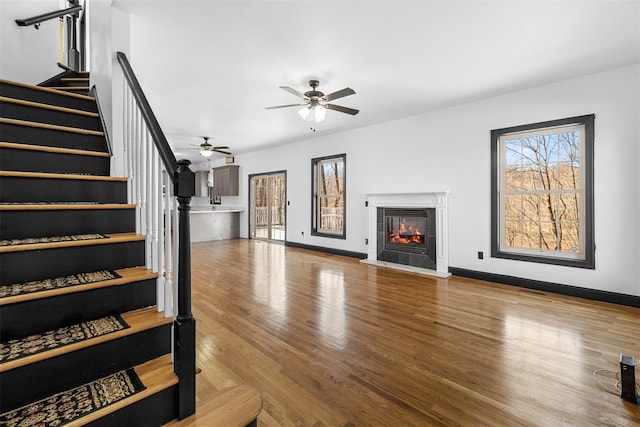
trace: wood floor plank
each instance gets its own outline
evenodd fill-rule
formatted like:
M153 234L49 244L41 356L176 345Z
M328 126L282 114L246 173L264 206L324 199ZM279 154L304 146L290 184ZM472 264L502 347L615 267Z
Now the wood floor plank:
M559 425L586 426L640 426L640 406L624 401L613 391L600 388L592 375L595 369L619 370L619 353L640 357L640 309L456 277L436 278L364 264L355 259L253 240L239 239L225 241L194 243L192 249L193 311L197 321L197 365L203 372L196 377L198 402L203 401L225 387L242 384L256 388L263 396L263 408L257 420L260 426L296 425L301 426L424 425L551 426Z

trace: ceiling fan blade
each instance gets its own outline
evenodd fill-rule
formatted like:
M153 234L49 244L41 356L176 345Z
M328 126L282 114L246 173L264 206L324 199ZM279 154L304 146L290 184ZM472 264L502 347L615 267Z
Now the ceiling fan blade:
M331 110L333 110L352 115L354 115L358 114L359 110L346 107L332 104L325 104L325 107Z
M229 147L227 146L214 146L213 148L214 150L219 149L229 149Z
M233 153L226 151L214 148L213 151L228 155L230 155Z
M278 86L282 89L302 99L308 99L304 94L290 87L284 86Z
M265 107L265 109L275 109L291 107L300 106L305 106L308 104L286 104L288 105L273 106L269 107Z
M348 87L343 89L329 94L324 96L325 97L326 101L330 101L347 96L355 94L354 90Z

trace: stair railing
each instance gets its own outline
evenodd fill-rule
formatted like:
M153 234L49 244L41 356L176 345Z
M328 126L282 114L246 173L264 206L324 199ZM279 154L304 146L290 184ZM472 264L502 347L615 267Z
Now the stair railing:
M66 16L67 34L68 39L67 44L69 48L67 56L67 65L74 70L81 70L80 55L77 44L77 22L80 17L80 13L84 8L79 4L79 0L67 0L70 4L69 8L63 9L41 14L33 17L22 19L16 19L15 21L18 26L29 26L33 25L35 29L39 29L41 23L49 20Z
M179 379L178 390L178 418L183 419L195 412L195 320L191 311L190 200L195 194L195 174L189 169L190 161L186 160L177 161L144 94L125 54L118 51L117 57L122 69L126 83L123 88L124 158L128 179L130 201L136 202L136 231L146 236L147 267L158 273L158 307L168 315L174 316L173 343L174 370Z

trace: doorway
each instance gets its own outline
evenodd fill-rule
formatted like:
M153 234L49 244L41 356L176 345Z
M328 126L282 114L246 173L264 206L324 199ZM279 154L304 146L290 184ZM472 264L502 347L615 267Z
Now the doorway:
M249 192L250 198L249 202L250 210L249 218L250 238L259 239L284 242L286 237L286 171L278 171L269 173L249 176L250 188Z

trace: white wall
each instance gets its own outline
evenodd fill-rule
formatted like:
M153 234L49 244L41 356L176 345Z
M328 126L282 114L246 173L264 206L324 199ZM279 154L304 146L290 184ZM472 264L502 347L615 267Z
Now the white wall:
M640 176L638 169L640 158L640 65L570 80L443 110L368 127L248 154L236 156L236 163L241 166L241 195L236 198L225 198L225 203L247 206L247 176L251 174L280 170L287 170L288 197L287 240L306 244L366 253L364 240L367 236L367 217L364 202L366 193L450 191L450 266L640 296ZM595 212L596 270L589 270L490 258L490 130L499 128L595 113ZM341 153L347 153L347 240L310 236L311 158ZM247 213L241 215L241 236L248 237ZM477 260L477 251L485 251L485 260Z
M111 143L113 154L111 171L113 175L126 176L122 162L123 156L122 113L123 75L116 57L116 52L121 51L128 55L130 50L130 35L129 14L112 6L113 0L91 0L88 6L89 25L90 31L89 44L91 71L91 84L95 85L101 109Z
M33 26L21 27L16 24L14 19L24 19L60 9L58 0L0 0L0 39L2 43L0 51L0 78L24 83L37 84L64 71L57 66L59 59L59 21L55 19L42 23L37 31Z

